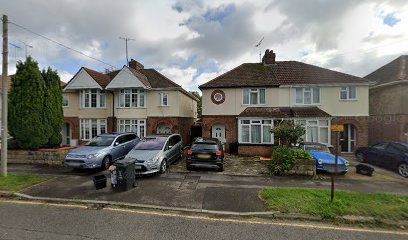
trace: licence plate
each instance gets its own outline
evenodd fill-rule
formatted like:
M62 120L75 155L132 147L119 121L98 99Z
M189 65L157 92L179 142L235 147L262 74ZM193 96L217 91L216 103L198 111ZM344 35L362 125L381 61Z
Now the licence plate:
M135 169L138 170L142 169L142 166L138 165L135 165Z
M211 155L207 154L197 154L196 157L202 159L210 159L211 157Z

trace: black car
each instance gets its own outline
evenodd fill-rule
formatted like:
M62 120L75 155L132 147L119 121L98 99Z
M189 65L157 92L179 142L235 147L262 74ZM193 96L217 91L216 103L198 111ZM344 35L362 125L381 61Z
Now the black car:
M408 144L401 142L386 142L373 145L369 147L363 147L356 150L355 154L358 160L362 162L366 162L375 165L385 168L397 171L400 175L404 177L408 177Z
M223 171L224 154L223 147L221 143L218 139L205 139L197 138L191 146L191 148L187 151L186 160L186 169L190 170L195 167L214 168L221 172Z

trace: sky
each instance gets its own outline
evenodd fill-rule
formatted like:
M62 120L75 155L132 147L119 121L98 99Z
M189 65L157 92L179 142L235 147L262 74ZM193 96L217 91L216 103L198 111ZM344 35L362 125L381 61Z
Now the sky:
M19 48L9 45L9 74L14 73L16 62L25 58L25 43L33 47L27 47L27 54L32 56L39 64L41 68L51 67L58 70L62 80L66 82L83 66L103 72L107 69L119 69L126 63L125 42L118 37L126 37L134 39L128 42L129 58L133 58L140 62L147 68L154 68L188 90L198 90L198 86L245 62L259 62L259 53L271 48L277 54L277 61L296 60L363 77L401 55L408 54L408 1L404 0L272 0L152 0L148 1L126 0L11 0L0 0L0 13L8 15L10 21L109 64L112 66L91 59L24 30L9 23L9 42ZM263 38L260 48L254 47Z

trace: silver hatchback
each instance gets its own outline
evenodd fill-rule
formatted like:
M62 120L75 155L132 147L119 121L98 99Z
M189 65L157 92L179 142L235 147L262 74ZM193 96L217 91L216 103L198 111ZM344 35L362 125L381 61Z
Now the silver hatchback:
M136 173L142 175L156 173L162 173L166 172L168 166L175 161L182 157L183 149L183 144L181 136L178 134L171 134L173 135L165 136L159 135L153 136L149 136L140 140L140 142L126 155L125 159L132 159L136 161Z
M122 158L139 142L139 138L136 134L132 133L114 133L110 134L102 134L93 139L88 143L84 146L79 147L68 152L65 158L64 162L65 166L73 168L84 168L88 169L95 168L101 168L106 169L115 161Z

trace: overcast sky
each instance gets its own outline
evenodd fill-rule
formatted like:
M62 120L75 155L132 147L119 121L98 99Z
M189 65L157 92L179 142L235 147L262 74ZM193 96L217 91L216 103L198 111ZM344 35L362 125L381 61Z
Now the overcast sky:
M408 1L404 0L381 1L377 0L263 0L250 1L246 0L159 1L113 0L0 0L0 13L9 15L9 20L108 63L120 69L125 63L125 49L124 42L118 38L124 36L136 39L129 42L129 57L136 59L148 68L155 68L182 86L190 90L196 90L197 86L244 62L259 62L259 48L254 47L263 36L261 47L262 52L268 48L276 52L278 60L297 60L360 76L364 76L400 55L408 53ZM16 60L24 59L25 53L22 41L34 46L26 50L40 63L40 67L50 66L57 69L63 81L68 81L83 65L99 71L104 71L108 66L63 48L51 42L20 29L11 24L9 28L9 42L21 47L19 50L9 45L10 73L14 73Z

